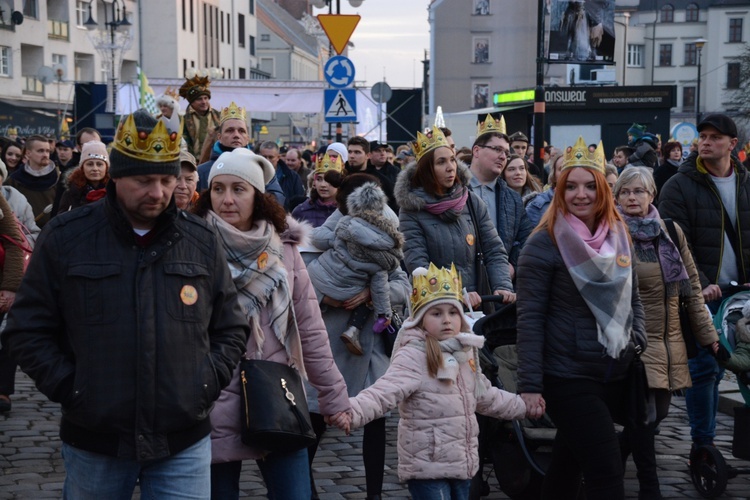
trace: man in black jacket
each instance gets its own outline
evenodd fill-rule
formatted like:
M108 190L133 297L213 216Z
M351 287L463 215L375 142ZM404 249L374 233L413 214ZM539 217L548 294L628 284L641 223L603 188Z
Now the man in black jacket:
M36 244L33 256L1 340L21 367L49 399L62 404L61 435L66 472L64 497L82 499L130 497L136 483L156 497L191 495L201 498L210 497L210 409L228 383L245 347L249 327L240 308L221 244L204 221L177 209L172 195L180 172L179 155L180 136L142 110L127 117L118 130L111 155L110 180L105 198L54 218Z
M703 297L709 307L715 313L731 284L747 284L750 260L750 175L747 170L732 153L738 142L736 125L728 116L720 114L705 116L698 126L699 136L698 153L691 153L679 168L677 173L666 182L659 198L659 213L664 218L671 218L681 226L690 245L700 277ZM698 356L688 361L693 385L686 393L686 406L690 420L692 437L695 445L712 444L715 433L715 417L718 405L718 385L722 375L717 362L706 349L701 349Z

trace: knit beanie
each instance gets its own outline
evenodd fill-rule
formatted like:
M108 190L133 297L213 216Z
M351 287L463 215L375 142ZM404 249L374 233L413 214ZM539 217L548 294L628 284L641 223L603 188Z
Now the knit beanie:
M346 147L343 143L335 142L327 146L326 152L333 150L335 152L341 157L342 163L346 163L348 159L348 152Z
M109 166L110 162L108 153L105 144L99 141L90 141L83 144L80 158L79 165L83 165L86 160L95 159L103 160Z
M636 140L642 137L646 130L646 126L635 123L633 123L626 133L631 136Z
M8 175L7 168L5 164L1 158L0 161L0 176L1 174L3 180L7 179Z
M178 178L180 174L179 145L181 140L181 134L179 130L169 130L159 121L144 109L140 109L124 118L118 127L110 156L110 176L114 178L143 175L173 175ZM157 124L161 125L160 129L163 133L158 137L151 137Z
M265 186L273 179L275 172L272 164L264 157L256 154L245 148L237 148L229 152L225 152L220 155L211 168L208 179L208 185L210 186L214 177L218 175L233 175L246 181L262 193L265 193Z

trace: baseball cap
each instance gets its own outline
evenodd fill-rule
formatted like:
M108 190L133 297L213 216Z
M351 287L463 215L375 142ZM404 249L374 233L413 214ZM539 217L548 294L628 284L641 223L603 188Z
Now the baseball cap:
M387 148L387 144L385 143L380 143L380 142L376 140L377 141L371 141L370 144L370 152L375 151L382 148Z
M72 140L62 140L57 142L55 146L57 147L68 148L74 148L74 144Z
M733 138L737 138L737 130L735 122L725 114L711 114L704 117L697 126L697 130L700 131L707 126L711 126L718 130L721 134L729 136Z

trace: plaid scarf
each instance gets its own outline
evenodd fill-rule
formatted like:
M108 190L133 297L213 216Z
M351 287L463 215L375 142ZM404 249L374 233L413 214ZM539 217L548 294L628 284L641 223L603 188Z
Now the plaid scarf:
M560 212L553 229L558 248L576 287L591 311L597 323L598 341L605 349L608 356L617 359L628 344L633 318L631 305L632 289L632 267L630 246L625 225L620 225L615 229L611 229L605 221L601 222L592 238L582 238L583 231L588 231L582 221L571 215L564 216ZM595 248L600 242L600 248Z
M250 231L241 231L224 221L212 211L208 211L206 219L216 233L225 251L229 268L238 293L239 302L245 313L252 331L252 337L256 344L256 352L251 355L256 359L261 359L265 336L258 323L259 312L263 308L268 310L271 323L271 330L284 348L290 360L290 364L306 379L306 374L303 361L301 341L291 298L286 269L283 263L283 245L273 226L265 220L255 221Z

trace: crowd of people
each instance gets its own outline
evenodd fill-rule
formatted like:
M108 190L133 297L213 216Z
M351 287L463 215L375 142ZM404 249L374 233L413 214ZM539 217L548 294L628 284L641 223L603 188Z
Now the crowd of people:
M643 499L661 498L653 437L675 391L685 391L694 446L714 443L718 380L730 354L721 346L705 305L714 312L733 285L750 282L750 176L736 156L737 126L726 115L708 115L701 121L696 149L683 160L682 145L672 140L660 147L659 138L635 123L608 163L601 143L546 147L544 170L530 161L534 149L522 130L508 136L504 120L489 115L479 123L473 144L460 147L445 127L416 132L414 142L397 148L356 137L312 151L282 147L271 141L251 145L245 109L231 103L219 110L211 108L209 82L197 77L159 99L160 116L140 110L123 118L110 145L94 129L81 129L73 141L34 136L3 143L0 166L0 241L6 257L0 273L0 314L7 315L0 353L0 412L10 412L17 362L45 396L62 405L61 432L68 498L129 498L136 483L153 497L239 499L243 460L256 460L271 499L318 498L312 463L328 424L348 431L361 426L367 499L381 499L385 458L385 416L399 407L399 476L415 499L469 498L471 480L479 470L477 413L507 420L550 416L557 430L541 498L573 498L582 487L588 499L624 499L624 460L632 453ZM294 450L268 450L244 442L240 416L246 398L240 359L273 361L293 367L304 381L315 444ZM487 294L517 305L518 395L494 388L481 371L477 355L485 339L473 333L464 311L484 309ZM645 422L629 419L628 378L636 356L644 361L648 383ZM689 359L677 311L685 301L699 354ZM179 95L188 101L188 113L179 119Z

